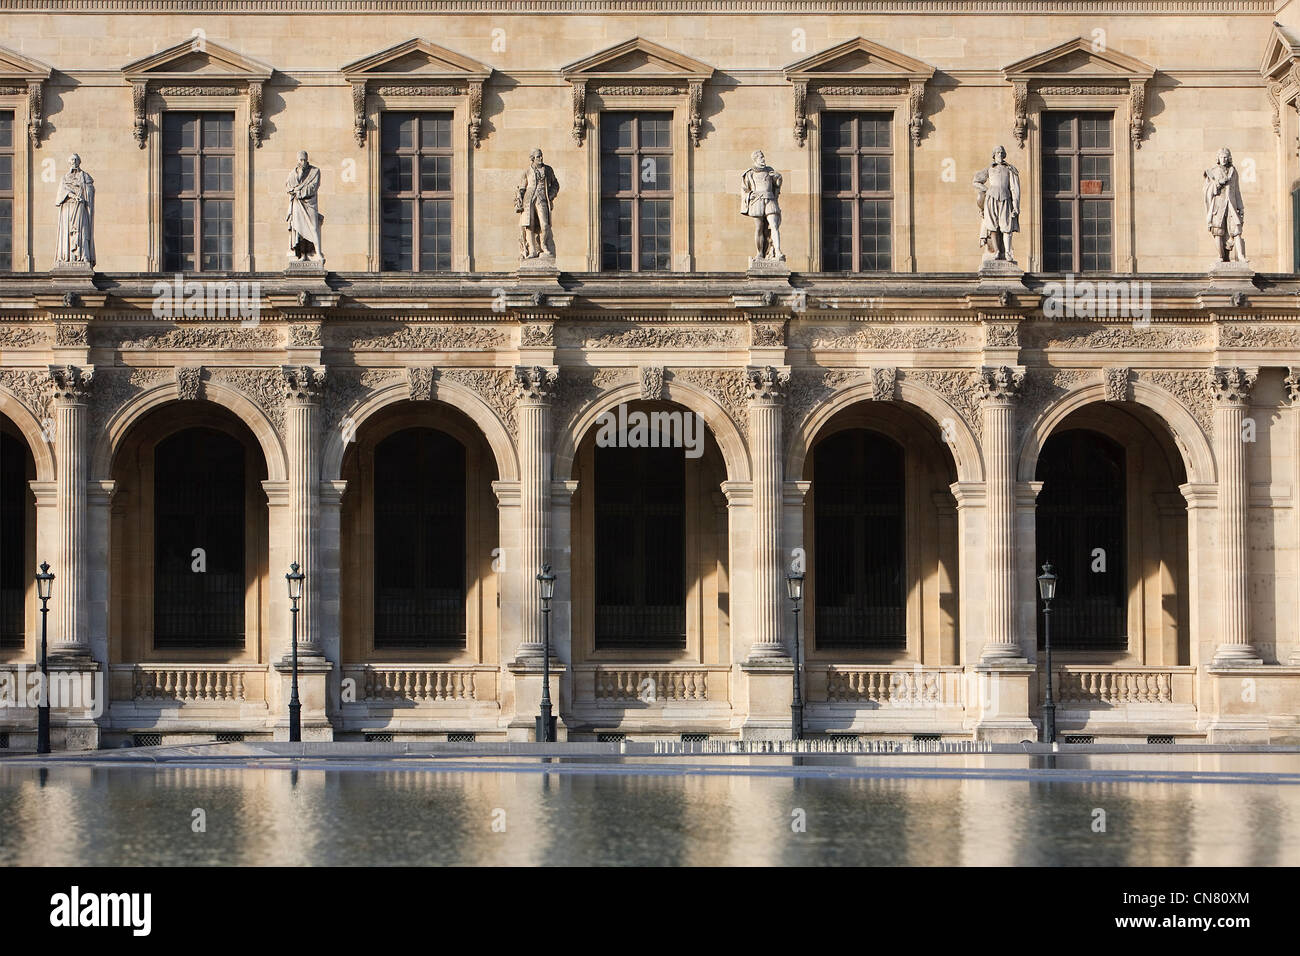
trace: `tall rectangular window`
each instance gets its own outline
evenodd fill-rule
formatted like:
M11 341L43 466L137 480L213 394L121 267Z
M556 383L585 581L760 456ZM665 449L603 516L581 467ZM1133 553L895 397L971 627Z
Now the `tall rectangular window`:
M667 271L671 269L672 251L672 114L665 112L608 112L601 115L601 269L608 271Z
M1044 270L1048 272L1113 272L1114 221L1112 113L1103 112L1050 112L1043 114L1043 224Z
M381 207L382 223L381 268L385 271L450 271L452 267L452 113L385 112L381 121Z
M165 271L231 271L233 266L234 157L234 114L226 112L169 112L163 115L162 170L163 267Z
M14 159L14 112L0 112L0 271L11 271L13 267Z
M859 113L830 112L822 114L822 225L823 267L825 271L848 272L890 271L892 267L892 114L888 112Z

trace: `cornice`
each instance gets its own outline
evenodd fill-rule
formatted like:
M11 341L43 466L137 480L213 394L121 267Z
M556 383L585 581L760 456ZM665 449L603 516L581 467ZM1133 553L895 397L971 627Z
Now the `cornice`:
M0 12L23 12L53 14L101 13L208 13L226 16L244 14L327 14L374 15L411 14L498 15L516 13L523 15L624 14L630 13L675 16L687 13L748 16L757 13L797 13L807 15L852 15L898 13L940 14L947 16L1002 14L1034 14L1068 16L1083 14L1166 16L1258 15L1274 17L1273 0L0 0Z

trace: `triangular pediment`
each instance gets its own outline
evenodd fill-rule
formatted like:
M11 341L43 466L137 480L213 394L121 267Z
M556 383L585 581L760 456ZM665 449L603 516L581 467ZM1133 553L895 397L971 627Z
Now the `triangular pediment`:
M413 38L344 66L340 71L350 80L409 78L407 79L485 79L493 72L493 68L478 61L420 38Z
M1300 42L1281 24L1274 22L1266 46L1265 54L1261 66L1261 74L1266 77L1279 77L1289 71L1293 62L1300 56Z
M131 63L122 68L122 72L129 81L157 79L236 79L265 81L271 77L272 67L211 40L191 37L173 46Z
M561 73L569 80L588 78L634 76L640 79L669 79L704 80L713 75L714 68L700 61L642 38L637 37L598 52L562 68Z
M1002 72L1008 79L1021 80L1050 78L1087 79L1150 79L1155 73L1154 68L1135 58L1108 48L1097 50L1093 41L1080 37L1005 67Z
M7 79L48 79L52 71L51 67L39 61L33 60L5 47L0 47L0 77Z
M861 37L858 37L812 55L787 66L783 71L789 79L839 79L862 78L929 79L935 72L934 68L925 62Z

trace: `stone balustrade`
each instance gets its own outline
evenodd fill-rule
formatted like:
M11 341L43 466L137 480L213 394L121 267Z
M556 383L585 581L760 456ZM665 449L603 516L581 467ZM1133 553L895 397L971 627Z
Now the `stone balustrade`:
M1182 677L1190 668L1174 667L1106 667L1064 666L1055 669L1054 694L1059 703L1110 706L1119 706L1133 704L1161 704L1190 703L1190 685L1184 693Z
M367 665L361 667L345 668L345 678L355 679L359 701L411 701L416 703L476 700L475 669L431 666Z
M960 668L911 668L863 665L833 665L826 667L824 674L825 701L832 703L860 703L903 708L933 708L949 706L960 707L964 698Z
M198 667L155 665L142 665L134 667L132 677L132 698L138 701L167 700L185 704L203 702L241 702L246 701L245 671L227 666L202 666Z
M647 703L670 701L708 701L708 668L630 668L598 667L595 672L594 695L597 700L627 701L638 700Z

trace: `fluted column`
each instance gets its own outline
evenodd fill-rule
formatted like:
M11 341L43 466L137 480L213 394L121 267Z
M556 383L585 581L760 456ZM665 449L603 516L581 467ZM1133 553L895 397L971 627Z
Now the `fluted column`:
M750 437L753 461L754 567L754 592L755 598L754 635L749 659L791 657L784 648L782 638L783 613L787 599L783 573L784 559L781 548L781 528L783 493L782 442L782 418L785 387L789 380L789 369L766 367L748 369Z
M88 568L87 563L88 477L87 418L93 370L73 365L49 367L53 414L56 467L56 508L59 552L53 564L56 577L52 601L54 616L50 645L50 655L61 657L88 657L90 653L85 616L88 594Z
M298 646L300 655L320 656L322 652L318 625L321 569L319 558L319 407L325 379L324 370L307 366L284 366L282 372L285 386L287 446L289 473L289 561L298 563L305 576L298 617ZM272 569L272 586L282 587L287 568Z
M536 577L548 560L550 543L551 461L551 402L558 379L558 369L554 367L515 366L515 374L520 456L520 528L519 539L521 586L521 625L517 659L532 658L540 659L543 653L541 606Z
M1222 593L1221 637L1213 659L1216 666L1263 663L1250 641L1250 622L1247 575L1247 490L1243 428L1249 407L1250 392L1257 378L1258 369L1212 368L1208 374L1206 388L1215 402L1215 450L1219 465L1218 508Z
M981 653L982 663L1024 659L1025 655L1017 639L1016 614L1017 607L1015 438L1016 406L1025 375L1024 368L1001 366L994 368L984 368L975 374L973 384L979 396L983 418L983 446L986 474L986 572L988 576L985 641Z

